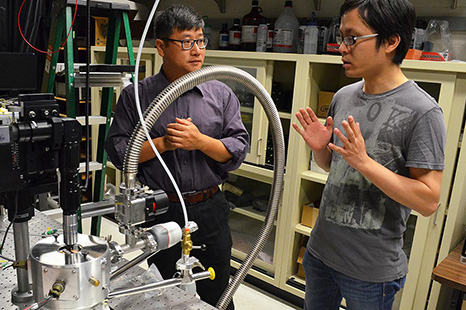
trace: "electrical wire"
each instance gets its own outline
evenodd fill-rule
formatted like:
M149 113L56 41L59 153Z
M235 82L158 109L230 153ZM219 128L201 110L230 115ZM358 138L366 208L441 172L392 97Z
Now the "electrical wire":
M34 310L39 309L46 305L46 304L52 300L53 296L49 295L51 296L49 296L43 300L39 302L37 302L24 309L25 310Z
M75 10L74 13L71 25L65 40L56 51L44 51L39 49L35 47L27 40L23 34L21 27L20 20L21 12L24 5L27 0L24 0L21 5L18 12L18 21L17 23L20 34L23 39L30 47L39 52L45 54L53 54L57 52L59 52L60 48L63 47L66 43L72 31L75 20L77 14L78 4L78 0L76 0Z
M1 258L7 261L14 262L15 262L15 260L1 254L0 253L0 258Z
M136 105L140 121L149 143L160 162L167 174L174 187L178 197L181 204L182 209L186 228L188 225L188 219L186 207L180 190L170 171L163 160L160 154L156 148L151 138L144 119L139 98L138 84L138 80L139 66L142 50L149 27L151 23L157 7L160 1L156 0L153 6L145 26L140 42L136 61L135 72L133 82L135 93L135 97Z
M0 246L0 253L1 255L5 244L8 233L8 232L16 218L17 214L18 202L18 191L15 192L15 197L14 214L12 220L9 224L5 232L2 242Z

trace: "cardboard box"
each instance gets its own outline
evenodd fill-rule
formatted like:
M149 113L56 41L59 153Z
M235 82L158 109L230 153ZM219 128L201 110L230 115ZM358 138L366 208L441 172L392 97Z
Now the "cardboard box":
M314 204L312 203L310 203L303 206L303 207L301 219L301 224L308 227L312 227L313 221L313 208Z
M437 61L448 61L452 60L452 54L450 53L445 53L429 52L425 52L423 51L421 57L420 55L420 60Z
M409 49L405 57L405 59L409 59L418 60L420 59L423 52L421 50L413 49Z
M95 45L98 46L106 46L107 35L108 25L108 17L100 17L92 16L95 20Z
M319 91L318 96L318 106L317 111L316 113L317 117L326 118L328 113L329 108L335 93L333 92Z
M312 202L305 205L303 207L302 215L301 220L301 224L310 228L314 227L316 221L318 216L319 209L314 207L315 203Z
M297 275L302 278L305 279L305 274L304 269L302 263L306 248L304 247L306 246L302 246L300 249L300 251L297 259L298 267L298 271Z

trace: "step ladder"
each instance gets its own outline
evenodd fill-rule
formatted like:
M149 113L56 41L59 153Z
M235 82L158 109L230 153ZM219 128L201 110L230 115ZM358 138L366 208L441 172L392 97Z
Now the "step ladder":
M96 159L90 165L95 172L93 195L93 201L102 201L104 192L107 155L104 149L104 145L110 125L114 92L114 86L120 87L120 82L108 83L107 79L100 79L100 85L94 74L89 86L102 87L102 93L100 115L96 116L90 116L89 124L99 125ZM50 53L59 49L72 24L74 8L76 4L76 0L59 0L52 2L52 20L48 46L48 50L42 84L42 92L53 93L58 57L58 53ZM105 57L105 65L116 65L121 24L123 25L127 47L129 62L133 67L133 72L135 63L128 14L130 10L129 4L116 2L91 1L91 11L104 11L109 19L108 24ZM82 72L76 74L74 69L73 42L71 34L64 47L66 102L66 113L68 117L76 118L84 125L84 117L76 116L76 106L79 102L77 94L79 87L83 87L83 76ZM91 235L100 236L101 216L92 218ZM83 232L80 217L80 210L78 210L79 222L79 232ZM78 6L84 6L86 2L80 1ZM84 162L79 171L84 172ZM101 66L108 71L110 66ZM134 80L134 72L130 77Z

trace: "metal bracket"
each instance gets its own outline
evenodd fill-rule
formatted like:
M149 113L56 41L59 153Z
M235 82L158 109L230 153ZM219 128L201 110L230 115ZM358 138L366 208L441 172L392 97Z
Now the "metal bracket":
M314 7L316 11L319 11L321 8L321 0L313 0L314 4Z
M458 0L452 0L451 7L451 9L456 9L458 4Z
M219 8L219 10L221 13L225 13L226 11L226 0L214 0L217 4Z

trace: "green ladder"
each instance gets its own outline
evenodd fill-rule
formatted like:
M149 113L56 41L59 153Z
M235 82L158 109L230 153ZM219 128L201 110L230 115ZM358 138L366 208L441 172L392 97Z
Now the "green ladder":
M113 65L116 64L121 24L123 22L129 61L130 66L135 64L129 21L128 15L129 7L127 4L91 1L91 9L104 10L108 13L109 20L108 25L105 55L105 64ZM95 171L95 178L93 194L93 199L95 202L103 200L105 178L107 159L107 153L105 152L104 145L110 125L112 113L112 105L114 93L114 87L103 87L101 104L100 115L106 119L105 124L100 124L99 126L96 161L102 164L102 169ZM52 2L52 22L48 45L48 51L50 52L58 50L72 24L74 7L77 2L74 0L61 0ZM76 94L74 70L73 43L71 34L64 47L65 74L66 94L66 112L68 117L76 118ZM47 54L42 84L42 92L53 93L58 57L58 53ZM91 235L100 236L101 216L92 218L91 231ZM79 220L79 232L82 232L81 220ZM78 210L78 215L80 219L80 210ZM132 77L134 80L134 72Z

